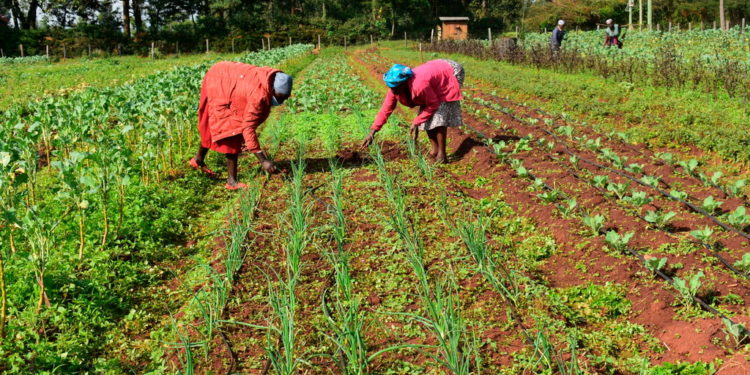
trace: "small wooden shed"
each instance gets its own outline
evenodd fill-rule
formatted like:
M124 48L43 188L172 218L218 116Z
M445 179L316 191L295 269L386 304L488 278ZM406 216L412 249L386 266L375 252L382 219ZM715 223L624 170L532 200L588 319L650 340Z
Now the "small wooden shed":
M442 23L442 25L439 36L439 40L464 40L468 39L468 25L469 17L439 17L439 19Z

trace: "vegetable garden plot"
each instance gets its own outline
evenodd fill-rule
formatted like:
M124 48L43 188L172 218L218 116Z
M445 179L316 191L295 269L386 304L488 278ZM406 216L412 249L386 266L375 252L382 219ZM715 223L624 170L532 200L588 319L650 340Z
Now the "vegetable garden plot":
M447 367L436 364L442 358L458 372L476 369L476 359L481 359L483 367L514 374L521 368L543 368L560 358L541 357L532 349L538 347L549 355L556 352L558 326L549 326L537 334L536 320L524 314L523 323L534 327L532 340L539 346L531 345L517 332L499 292L491 290L473 270L476 262L467 256L461 240L451 235L430 198L446 190L442 185L424 184L419 174L421 169L405 156L408 147L396 145L404 151L394 153L392 140L382 144L386 163L381 163L405 192L399 195L411 209L408 215L419 231L424 247L423 261L410 257L402 239L395 235L387 193L377 181L382 169L367 158L355 157L355 146L346 142L338 149L330 148L324 137L316 137L308 143L303 158L307 165L304 181L305 203L311 205L308 232L311 236L302 257L300 278L295 289L298 308L294 316L295 358L302 359L297 370L315 373L355 371L363 366L352 358L365 358L368 373L382 373L390 371L442 373ZM287 238L280 233L291 226L285 212L287 190L282 187L293 182L278 176L262 182L267 193L260 203L257 233L261 238L252 247L247 264L262 265L243 269L228 309L229 322L223 322L229 345L218 344L208 357L211 361L201 368L222 371L261 372L267 362L263 347L287 348L277 341L268 341L261 327L273 313L268 302L268 288L263 273L273 269L284 272L285 246L272 238ZM325 253L338 247L342 232L332 225L328 211L335 202L327 198L336 190L330 183L328 159L337 155L342 165L335 173L341 173L343 213L347 223L345 250L353 282L351 292L353 300L346 301L334 296L343 281L340 259L334 262ZM511 219L493 216L487 227L487 234L501 236L502 229L495 223L508 221L514 236L536 239L525 245L508 244L507 249L521 253L544 241L533 234L534 230ZM364 350L339 351L345 341L334 327L342 327L340 317L360 316ZM456 278L455 297L419 294L420 269L425 269L430 289L437 290L443 277ZM461 321L474 333L440 345L434 329ZM431 319L429 324L418 316L437 317L423 309L428 305L445 307L452 312L460 305L461 316L452 313L452 320ZM277 126L290 128L277 134L296 134L295 118L298 114L282 116L265 130L270 132ZM300 160L296 144L287 138L276 152L278 158ZM477 344L482 349L469 357L471 365L450 353L462 355L452 348ZM477 205L478 200L450 203L458 212ZM361 302L360 315L343 313L354 299ZM544 292L538 284L533 301L524 306L542 304ZM362 121L354 123L356 132L364 132ZM561 348L565 349L567 334L563 334ZM203 356L196 355L195 360L204 362ZM239 360L234 367L232 358ZM339 128L344 133L351 129Z
M145 366L144 370L160 367L158 362L143 364L144 348L136 348L120 355L123 350L113 348L130 343L124 337L132 330L142 333L147 325L163 327L151 314L170 310L179 298L156 299L149 293L163 284L171 265L192 246L180 244L187 238L192 215L203 213L214 204L202 202L201 195L209 196L206 181L183 176L180 171L194 141L195 106L201 74L209 65L203 64L188 68L183 67L130 84L112 88L86 90L63 97L51 97L4 111L7 126L1 127L0 156L3 219L1 228L9 318L7 332L18 340L3 340L1 370L10 373L26 373L30 371L121 371L122 367ZM277 64L309 52L312 46L293 46L284 49L248 54L243 61L261 64ZM154 335L159 337L165 333L156 328ZM36 353L32 359L26 357L29 352Z
M554 194L550 194L544 193L546 194L539 195L545 197L543 198L539 198L541 202L540 203L544 200L554 201L554 197L552 195ZM545 154L548 152L546 151L541 151L545 150L549 143L545 141L543 145L540 146L543 146L539 148L542 150L535 152ZM613 237L609 242L611 243L607 244L611 247L616 247L617 239L614 238L614 236L607 236L609 237ZM555 163L551 163L549 164L544 166L551 169L558 168L559 170L560 166L559 165L555 165ZM718 323L711 323L717 330L722 326L721 321L716 322ZM535 216L541 219L542 219L549 216L551 212L547 211L549 212L545 214L541 214L540 216ZM486 131L493 128L492 126L484 126L483 128L482 126L482 131ZM568 231L569 230L565 228L571 224L566 224L568 225L561 225L560 230ZM730 301L733 296L732 294L725 294L727 297L727 301ZM603 259L606 259L606 256L602 256L602 258L600 259L596 259L595 262L602 261L603 263ZM511 147L511 151L507 151L502 149L503 153L508 153L508 154L512 153L512 151L513 147ZM534 149L530 151L526 151L530 154L534 154L535 153ZM382 61L382 59L370 59L374 61L378 60ZM601 265L597 265L597 269L601 269ZM381 65L381 69L384 69L388 67L382 66ZM576 205L580 202L576 202L572 205ZM572 253L573 251L574 253L575 249L570 249ZM581 264L582 267L578 267L583 269L584 264ZM528 144L532 143L527 141L529 141L528 139L526 140ZM533 145L535 149L538 146L534 145ZM572 202L567 202L568 205ZM523 204L528 206L528 203ZM573 268L573 265L571 265L570 268ZM522 137L516 137L516 139L517 139ZM601 256L598 254L596 254L596 256ZM669 319L671 320L671 313ZM554 183L550 181L549 181L549 183ZM708 338L706 338L706 341L708 341ZM513 146L512 143L510 146ZM557 227L557 225L554 226ZM636 267L638 267L637 264ZM746 315L746 313L743 314ZM492 129L495 130L497 129ZM536 141L536 136L535 139ZM539 164L542 165L544 164ZM565 170L564 168L563 171ZM581 193L576 193L579 194ZM580 196L579 199L580 201ZM605 269L606 271L606 266ZM641 298L643 297L638 297ZM734 309L737 310L739 309Z

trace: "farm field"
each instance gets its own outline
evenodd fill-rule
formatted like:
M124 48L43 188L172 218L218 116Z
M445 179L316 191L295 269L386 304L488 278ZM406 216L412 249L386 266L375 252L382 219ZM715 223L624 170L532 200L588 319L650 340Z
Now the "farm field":
M716 29L699 30L697 24L694 30L685 30L683 24L683 31L649 31L627 30L626 26L620 30L627 48L620 50L604 47L604 28L600 31L578 31L570 30L566 36L566 47L574 49L581 53L607 55L611 57L636 57L643 60L652 61L659 58L660 50L672 48L686 62L700 62L708 65L721 63L728 60L740 62L745 65L750 64L750 40L747 29L743 32L739 26L727 31ZM549 40L549 33L527 33L523 42L524 47L547 47Z
M158 59L152 59L136 56L128 56L92 59L79 58L63 60L59 62L35 61L30 62L0 63L0 78L4 83L3 88L0 92L0 108L5 108L14 104L24 104L33 98L40 98L52 95L64 94L66 90L78 90L88 87L104 87L113 86L144 77L157 71L171 69L177 66L193 65L201 62L225 59L231 59L241 56L240 54L225 54L212 53L205 54L174 56L168 56ZM17 57L16 61L24 61Z
M520 67L453 54L427 53L429 59L449 56L466 66L463 109L465 127L449 129L449 165L433 165L427 158L425 136L414 142L406 133L411 111L399 110L368 150L359 147L387 91L380 77L394 62L419 65L421 53L386 42L382 47L330 48L311 52L313 46L301 45L243 55L240 61L278 67L296 76L294 96L261 127L261 142L285 173L270 175L260 172L251 157L241 157L241 178L250 188L233 194L185 165L198 140L195 109L201 78L210 63L179 67L121 85L87 89L8 111L0 145L3 196L2 255L7 305L6 336L15 338L0 345L0 371L7 373L358 374L744 374L750 372L746 327L750 325L750 240L745 157L736 138L715 128L709 144L698 140L712 128L690 129L674 114L662 113L669 130L644 133L653 124L623 125L620 114L572 105L575 91L559 88L576 80L576 75L550 74L544 79L531 67ZM224 175L223 158L211 152L208 166ZM605 81L579 74L580 86L592 82L607 93ZM739 99L705 109L709 113L740 104ZM724 116L728 126L742 127L740 110L736 117ZM548 97L532 88L546 86Z

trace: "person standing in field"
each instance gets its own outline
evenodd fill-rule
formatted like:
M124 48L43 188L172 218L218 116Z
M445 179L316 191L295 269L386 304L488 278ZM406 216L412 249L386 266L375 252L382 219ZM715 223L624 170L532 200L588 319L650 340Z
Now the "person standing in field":
M198 127L200 135L200 145L196 156L189 160L189 165L194 169L199 170L214 178L216 173L206 167L205 157L209 149L226 155L228 175L226 186L229 191L247 187L237 180L237 171L238 157L242 150L243 145L258 158L264 171L271 173L276 172L275 164L263 153L258 140L257 129L268 117L272 107L280 105L290 96L292 88L292 77L277 69L235 62L219 62L210 68L203 79L198 112Z
M618 48L622 48L622 43L619 38L620 38L620 26L614 23L612 19L606 19L605 38L605 47L617 46Z
M399 102L408 107L420 107L419 113L412 122L410 131L416 140L419 129L425 130L432 146L432 150L429 155L438 163L447 163L446 144L448 127L459 127L462 123L462 116L460 102L463 98L460 90L466 76L463 67L455 61L446 59L440 59L427 62L413 69L397 63L382 77L389 89L381 108L371 127L371 131L363 142L362 146L367 147L373 142L375 135L387 121Z
M564 32L565 20L559 20L556 27L553 30L550 39L550 47L553 52L558 52L565 37L565 30Z

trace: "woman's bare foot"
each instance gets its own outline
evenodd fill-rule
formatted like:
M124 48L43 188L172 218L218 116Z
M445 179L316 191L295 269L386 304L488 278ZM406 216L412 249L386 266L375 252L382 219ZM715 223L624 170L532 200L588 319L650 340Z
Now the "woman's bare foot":
M444 154L440 154L440 153L436 155L435 160L435 164L448 164L448 159L446 155Z

